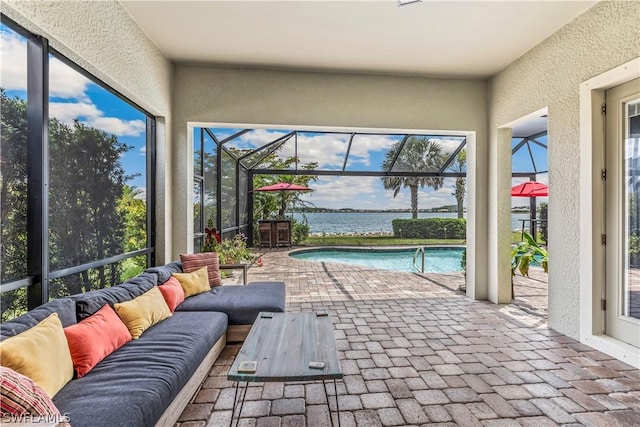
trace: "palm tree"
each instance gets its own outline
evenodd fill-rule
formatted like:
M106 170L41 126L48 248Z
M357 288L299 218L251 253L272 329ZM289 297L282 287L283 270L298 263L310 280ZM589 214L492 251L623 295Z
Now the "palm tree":
M397 171L408 172L431 172L439 170L443 162L442 150L437 140L413 136L408 138L403 146L401 142L396 143L386 154L381 168L388 171L392 168ZM443 178L437 177L415 176L387 176L381 178L385 190L394 190L394 199L403 187L410 189L412 218L417 220L418 212L418 188L430 187L437 191L443 184ZM393 164L396 153L401 149L402 150Z
M465 196L466 188L466 179L463 177L456 178L454 190L452 194L456 199L457 203L457 218L463 218L464 211L463 204ZM455 160L451 166L455 172L464 172L466 168L466 150L461 150L457 156Z

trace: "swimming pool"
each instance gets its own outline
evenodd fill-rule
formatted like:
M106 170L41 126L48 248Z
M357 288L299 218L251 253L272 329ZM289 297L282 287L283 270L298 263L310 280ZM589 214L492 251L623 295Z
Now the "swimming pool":
M335 262L353 264L388 270L408 272L416 272L412 261L417 248L413 248L392 249L356 248L318 248L301 250L290 253L291 257L302 260L321 262ZM425 247L425 272L441 273L462 272L461 260L465 247ZM421 267L421 254L417 259L417 264Z

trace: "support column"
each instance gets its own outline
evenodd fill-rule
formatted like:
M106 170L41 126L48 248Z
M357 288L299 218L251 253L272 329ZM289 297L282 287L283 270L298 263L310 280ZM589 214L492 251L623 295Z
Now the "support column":
M49 159L48 132L48 45L47 40L41 37L32 37L27 43L27 173L29 178L27 188L27 274L33 277L33 284L27 288L28 309L31 310L49 301L49 261L48 252L49 248L48 217Z
M487 299L487 279L488 263L486 246L487 242L488 221L487 209L488 187L488 148L486 140L480 141L475 134L467 136L467 248L466 294L469 298L479 300Z
M512 298L511 291L511 272L510 268L511 236L511 199L510 192L512 180L511 161L512 157L511 148L512 128L502 128L497 130L495 137L491 139L490 149L489 186L489 228L488 263L489 267L488 284L488 299L492 302L500 304L510 303Z

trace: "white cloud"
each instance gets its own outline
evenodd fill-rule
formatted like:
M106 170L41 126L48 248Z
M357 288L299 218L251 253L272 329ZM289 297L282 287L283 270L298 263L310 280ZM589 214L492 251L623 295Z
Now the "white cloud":
M464 138L435 138L438 142L442 149L442 152L450 154L454 152L460 145Z
M240 149L254 149L265 145L283 136L288 132L276 130L262 129L254 129L253 131L245 133L229 142L228 145ZM214 133L219 140L225 139L235 133L235 129L234 132L215 131Z
M55 97L69 99L80 99L88 102L86 92L87 88L92 82L77 71L53 57L49 60L49 93L51 97Z
M139 192L134 198L137 199L141 200L146 201L147 196L146 191L146 187L134 187L134 191Z
M141 120L125 120L114 117L103 117L104 113L100 110L91 102L75 102L77 103L50 102L49 107L50 116L55 118L64 123L71 124L76 118L82 123L96 128L117 136L138 136L142 134L146 131L146 123Z
M403 188L394 199L392 190L384 190L380 177L328 177L322 176L316 182L309 184L315 191L301 197L318 207L340 209L338 208L371 209L410 209L411 205L409 188ZM418 203L419 209L433 208L455 204L455 199L451 194L453 190L454 180L447 180L444 187L436 192L430 188L420 189Z
M15 34L16 33L2 31L0 34L0 61L2 64L2 71L0 74L0 86L7 90L26 90L27 86L27 50L26 41Z
M111 117L89 117L86 123L90 126L97 128L117 136L138 136L144 133L146 129L146 123L141 120L123 120L119 118Z
M94 104L85 102L72 103L50 102L49 105L49 113L50 117L53 117L64 123L70 124L73 123L74 119L84 117L96 117L101 115L102 113Z
M352 168L358 164L367 167L372 166L372 153L378 153L377 160L380 156L379 153L383 153L390 149L393 145L402 139L396 135L374 134L359 133L354 137L350 150L349 146L350 134L326 133L317 134L302 131L298 133L297 139L298 143L298 154L301 163L317 162L320 169L341 169L348 149L349 149L348 168ZM228 145L241 149L253 149L263 146L280 138L289 132L285 130L255 129L253 131L246 133L235 139ZM282 159L292 157L296 154L294 141L296 137L292 137L275 153ZM462 138L445 138L437 138L444 152L451 153L460 145ZM216 135L221 137L227 133L218 131ZM375 164L376 169L380 166Z
M140 120L125 120L113 117L104 117L104 113L95 106L86 94L88 86L93 83L77 71L57 59L52 57L49 62L49 95L53 98L73 99L79 102L50 102L49 107L50 116L69 124L76 118L88 125L118 136L140 136L146 129L146 124ZM0 86L7 90L27 90L27 47L26 40L20 36L10 31L1 31L0 36L0 60L2 64L2 72L0 76Z
M2 62L2 70L0 84L5 90L27 90L27 46L26 39L11 31L1 31L0 36L0 62ZM86 90L91 81L78 72L52 56L49 62L49 93L51 97L87 99Z

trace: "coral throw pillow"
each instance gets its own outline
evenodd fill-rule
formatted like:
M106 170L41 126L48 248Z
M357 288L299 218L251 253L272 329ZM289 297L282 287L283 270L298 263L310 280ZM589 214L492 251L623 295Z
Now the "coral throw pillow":
M133 339L138 339L146 329L166 319L172 315L158 287L154 286L152 289L137 297L132 300L114 305L115 311L122 320L131 334Z
M206 266L208 274L208 279L210 287L220 286L222 282L219 269L219 258L217 252L202 252L204 253L190 254L182 254L180 255L182 267L184 273L190 273Z
M73 378L73 365L66 337L57 313L53 313L33 327L17 335L6 339L0 343L0 364L30 378L45 391L51 398L68 382Z
M90 371L94 366L110 354L132 339L130 332L115 311L106 303L102 308L92 315L76 324L63 328L69 345L74 368L79 379Z
M179 281L184 291L185 298L205 292L210 291L211 289L207 277L207 267L203 267L191 273L173 273L173 277Z
M172 313L176 310L174 309L185 300L185 294L181 284L175 277L171 277L163 284L158 287L164 298L167 305Z
M7 367L0 366L0 413L3 415L7 414L24 416L25 415L42 416L61 415L46 392L29 378Z

